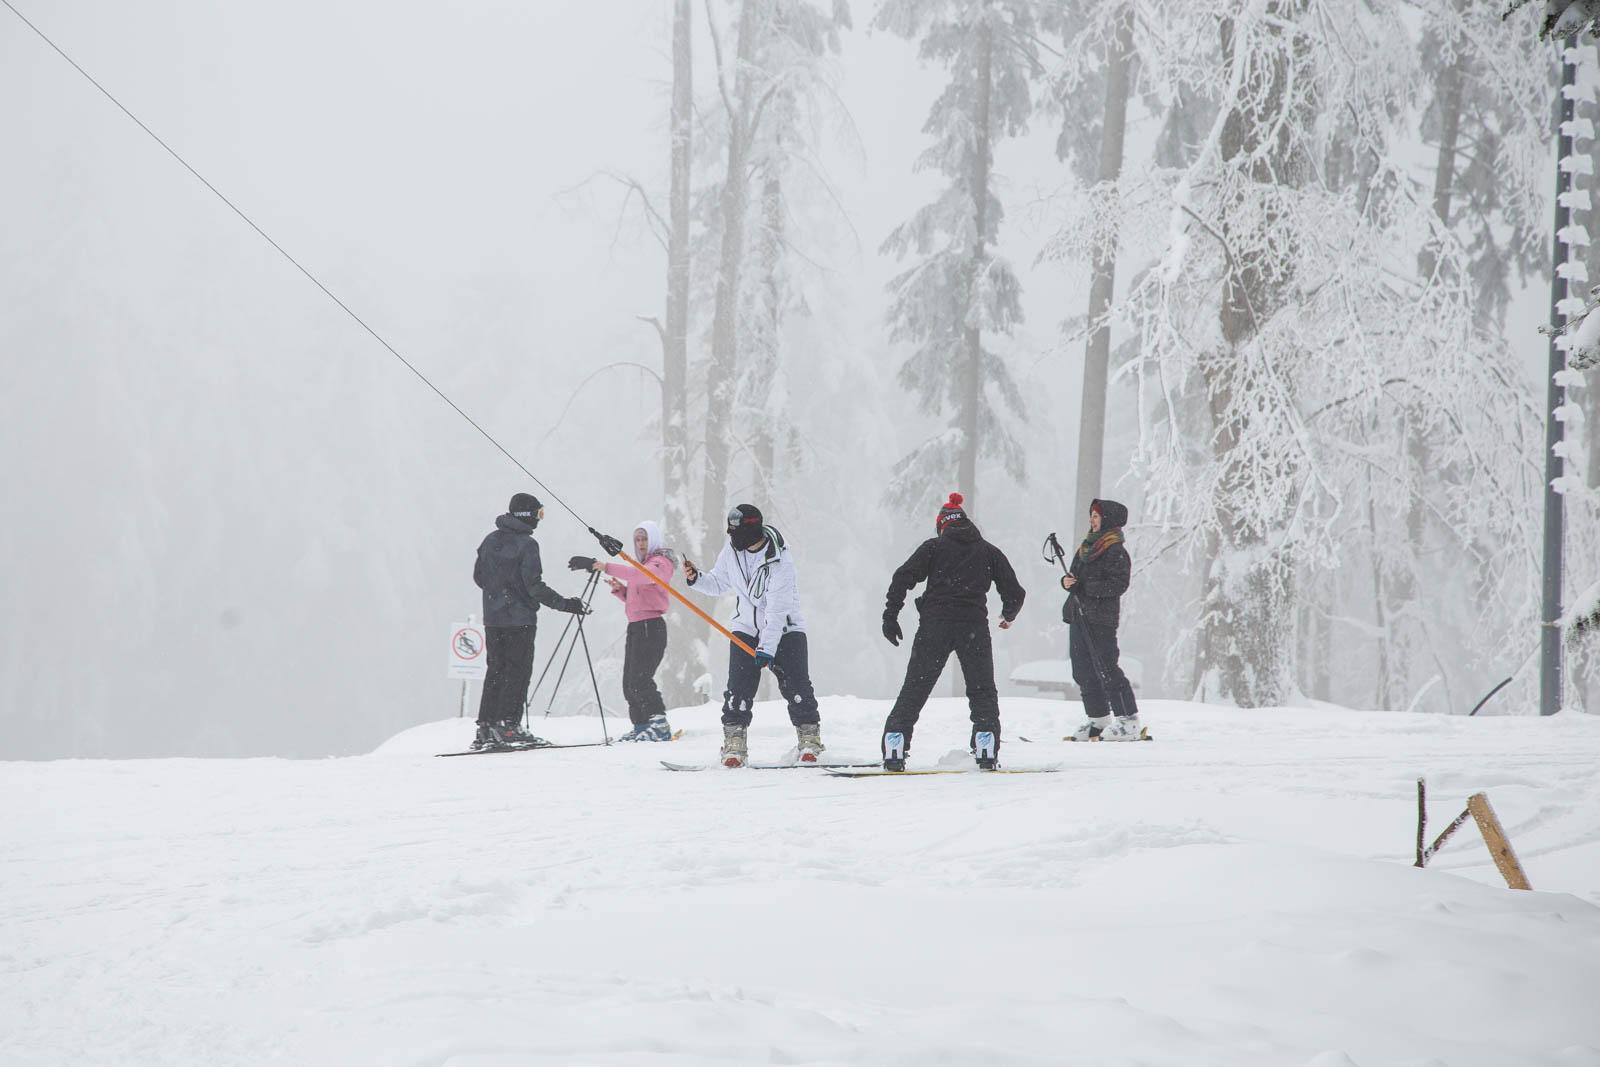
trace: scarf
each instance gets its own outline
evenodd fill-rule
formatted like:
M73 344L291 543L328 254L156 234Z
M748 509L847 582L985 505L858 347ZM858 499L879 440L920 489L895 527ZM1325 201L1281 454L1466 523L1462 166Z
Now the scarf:
M1097 558L1113 545L1123 543L1124 538L1120 529L1114 529L1097 534L1091 532L1085 537L1078 550L1077 554L1080 561L1087 562Z

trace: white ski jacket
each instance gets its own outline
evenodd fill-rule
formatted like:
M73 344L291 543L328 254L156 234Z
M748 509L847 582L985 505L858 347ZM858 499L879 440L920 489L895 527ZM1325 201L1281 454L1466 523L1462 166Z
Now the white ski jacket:
M805 632L805 621L801 613L796 571L781 534L771 527L766 527L767 544L764 550L753 554L724 545L714 565L689 582L696 591L711 596L719 596L731 592L736 596L736 609L732 627L737 632L756 636L758 652L773 656L783 635L792 632Z

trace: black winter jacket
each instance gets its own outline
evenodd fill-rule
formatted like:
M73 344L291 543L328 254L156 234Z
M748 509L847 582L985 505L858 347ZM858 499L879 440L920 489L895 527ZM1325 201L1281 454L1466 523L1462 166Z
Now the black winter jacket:
M1120 598L1129 588L1131 577L1131 558L1122 542L1111 546L1093 559L1085 560L1076 552L1072 552L1069 573L1078 580L1063 607L1063 620L1068 623L1081 622L1116 628L1120 620ZM1102 534L1121 529L1126 523L1128 514L1125 506L1115 501L1101 500Z
M496 530L490 533L479 546L473 580L482 590L483 619L486 626L523 626L536 624L539 603L554 608L564 599L543 583L539 545L532 536L533 526L507 513L496 518Z
M939 536L923 542L893 575L886 599L885 620L897 618L910 588L926 579L928 589L915 601L923 619L953 621L981 621L987 619L987 593L992 583L1000 591L1002 615L1008 621L1016 619L1026 595L1004 553L983 539L977 528L969 522L949 524Z

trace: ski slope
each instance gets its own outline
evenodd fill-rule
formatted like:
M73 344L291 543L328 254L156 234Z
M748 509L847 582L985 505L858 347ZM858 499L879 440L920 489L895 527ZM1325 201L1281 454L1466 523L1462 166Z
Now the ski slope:
M1081 713L1072 702L1007 699L1008 765L1063 763L1063 774L841 780L811 770L670 774L656 760L712 760L720 733L713 707L674 712L685 738L663 745L433 759L467 741L471 725L453 719L407 731L367 757L321 760L1 763L0 1064L370 1064L457 1067L521 1065L864 1064L1302 1065L1306 1067L1600 1066L1600 721L1586 717L1476 719L1298 709L1246 712L1153 700L1144 709L1156 743L1071 745L1057 741ZM1427 775L1436 830L1477 790L1487 790L1538 892L1506 891L1470 824L1425 873L1412 869L1415 777ZM829 756L871 755L886 703L833 697L822 702ZM912 765L929 765L966 741L964 704L945 699L930 706L913 746ZM779 704L761 704L751 738L754 756L781 756L794 740ZM556 740L592 740L597 720L569 718L534 724Z

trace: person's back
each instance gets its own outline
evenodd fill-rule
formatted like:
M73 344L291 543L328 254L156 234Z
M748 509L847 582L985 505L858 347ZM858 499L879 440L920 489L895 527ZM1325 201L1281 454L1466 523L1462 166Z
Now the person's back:
M970 744L979 768L994 770L998 765L1000 726L998 698L994 680L992 644L987 625L987 594L991 585L997 586L1002 599L1000 629L1010 628L1026 596L1006 556L986 541L964 511L962 495L953 492L936 517L936 536L922 543L893 575L886 598L883 625L884 637L897 647L904 636L897 619L909 589L926 580L926 591L917 601L920 619L901 691L885 723L882 746L885 770L904 770L913 731L940 673L952 652L957 656L965 679L972 726Z
M941 533L925 542L913 556L913 562L925 553L927 590L916 600L922 618L933 620L974 621L987 619L987 593L992 586L998 587L1002 597L1002 614L1013 617L1020 608L1021 590L1010 564L999 549L985 540L976 525L968 523L951 523ZM915 583L912 574L902 575L897 571L894 581L908 589Z
M479 545L473 576L482 593L487 666L473 748L539 742L520 728L524 701L532 668L539 605L575 614L587 614L586 606L576 598L563 598L543 582L539 548L532 535L544 512L541 504L532 494L520 493L513 496L507 513L496 518L496 527Z
M535 625L539 603L531 595L529 578L536 582L543 578L538 543L532 537L534 526L510 512L496 518L496 528L485 537L479 547L474 579L481 589L485 626L512 626Z

